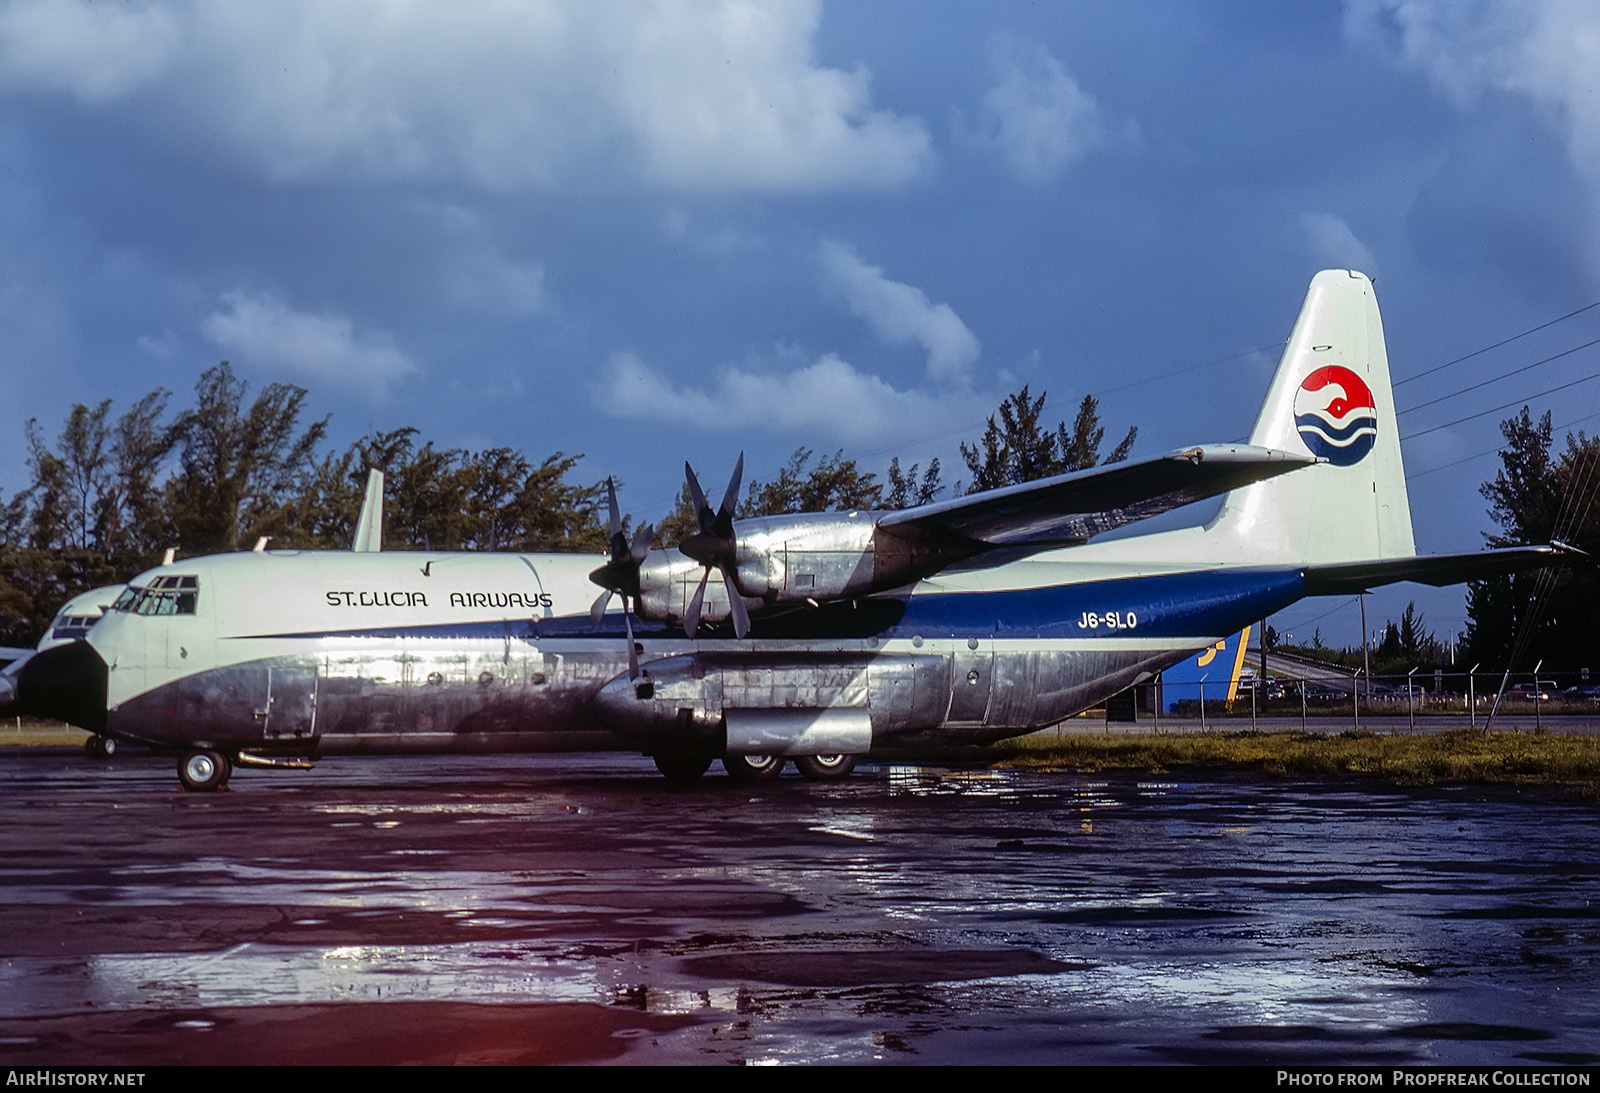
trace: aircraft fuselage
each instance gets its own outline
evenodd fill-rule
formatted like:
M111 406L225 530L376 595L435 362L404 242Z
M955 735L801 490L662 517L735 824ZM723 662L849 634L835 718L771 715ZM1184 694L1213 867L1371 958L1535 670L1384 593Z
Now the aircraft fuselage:
M35 699L53 686L60 714L96 732L161 746L209 749L267 757L361 753L704 748L716 754L813 754L864 751L873 741L984 741L1031 731L1092 706L1187 654L1301 597L1304 584L1298 570L1230 568L1101 578L1069 564L1025 563L1009 582L1005 566L922 583L895 593L763 615L745 639L704 627L694 640L666 623L634 621L641 675L630 679L622 612L613 609L596 628L589 615L591 557L560 555L267 552L196 558L154 571L133 582L146 595L108 613L83 645L52 660L60 679L35 678ZM1033 585L1041 566L1058 574L1058 584ZM190 599L156 589L183 585Z

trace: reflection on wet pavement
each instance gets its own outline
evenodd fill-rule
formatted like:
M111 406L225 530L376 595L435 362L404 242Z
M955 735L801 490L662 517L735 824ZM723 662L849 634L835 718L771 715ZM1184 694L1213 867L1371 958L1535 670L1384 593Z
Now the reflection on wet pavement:
M1592 807L1510 790L1402 790L1355 782L1311 783L876 767L842 784L667 785L640 759L614 756L343 760L304 772L250 772L217 797L179 794L168 761L135 756L105 765L66 755L15 753L0 760L0 1059L16 1063L246 1060L717 1061L1488 1063L1599 1061L1600 837ZM460 1035L438 1032L444 1012Z

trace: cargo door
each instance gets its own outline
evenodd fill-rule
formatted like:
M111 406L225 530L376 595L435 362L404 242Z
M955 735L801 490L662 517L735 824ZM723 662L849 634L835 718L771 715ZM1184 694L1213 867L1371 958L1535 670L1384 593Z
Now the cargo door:
M982 723L987 715L991 699L994 655L991 642L973 638L956 644L951 660L951 699L947 720L953 723L973 724Z
M313 740L316 734L317 673L314 668L290 667L271 667L267 673L267 694L264 736L268 741Z

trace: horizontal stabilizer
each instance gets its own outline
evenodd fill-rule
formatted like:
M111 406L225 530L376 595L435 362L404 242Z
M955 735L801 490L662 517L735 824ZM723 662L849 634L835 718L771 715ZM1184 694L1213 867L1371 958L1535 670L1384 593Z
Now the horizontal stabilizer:
M1504 548L1472 553L1410 557L1308 566L1305 571L1307 595L1355 594L1394 582L1409 581L1437 586L1490 578L1514 572L1591 559L1587 553L1562 544Z
M1113 464L887 514L880 519L878 529L903 539L958 541L999 546L1035 542L1083 541L1103 532L1317 462L1312 456L1244 444L1212 444L1182 449L1151 459Z

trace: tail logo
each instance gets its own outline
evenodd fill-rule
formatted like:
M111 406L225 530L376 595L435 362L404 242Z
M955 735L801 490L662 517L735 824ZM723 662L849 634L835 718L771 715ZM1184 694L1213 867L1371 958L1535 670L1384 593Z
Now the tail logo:
M1363 380L1349 368L1333 365L1315 369L1300 385L1294 400L1295 425L1303 441L1312 454L1341 467L1351 466L1364 458L1373 448L1377 434L1377 418L1372 393Z

